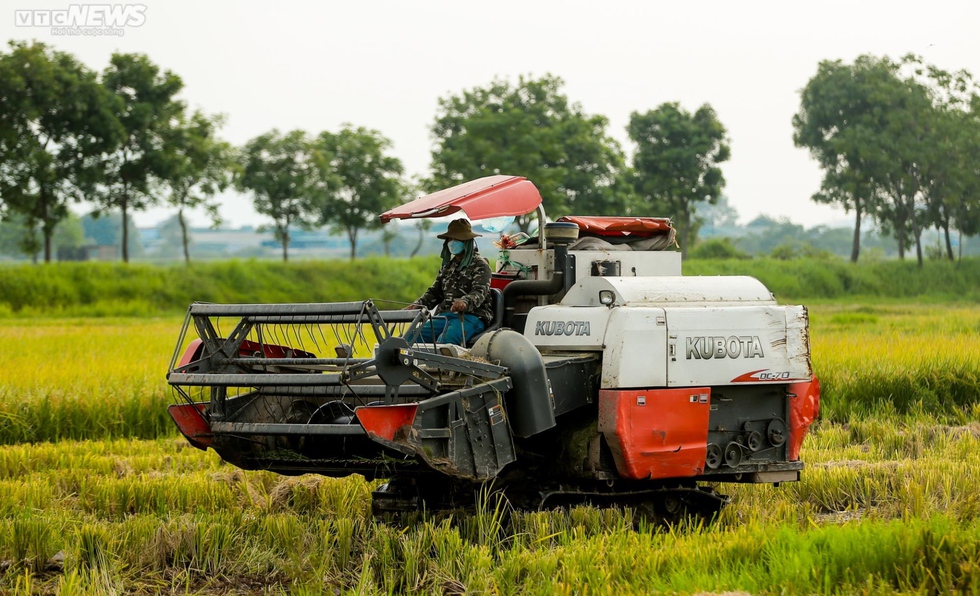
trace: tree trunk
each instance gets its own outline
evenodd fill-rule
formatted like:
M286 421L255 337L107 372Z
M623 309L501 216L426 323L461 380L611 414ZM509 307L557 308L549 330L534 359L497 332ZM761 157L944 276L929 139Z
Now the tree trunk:
M944 233L944 237L947 256L950 261L956 261L953 253L951 244L949 226L948 219L944 217L943 220L942 225Z
M410 258L414 258L418 253L423 245L424 239L424 231L420 226L418 229L419 234L417 243L410 255Z
M286 231L282 232L281 236L281 240L283 251L283 259L284 263L288 261L288 250L289 238L288 227Z
M54 228L56 223L51 221L49 205L49 195L43 188L40 193L39 198L43 212L41 219L41 231L43 239L44 263L51 263L52 243L52 239Z
M860 246L861 220L861 214L860 201L859 199L855 201L855 224L850 261L853 263L857 263L859 258Z
M46 223L42 225L42 231L44 239L44 263L51 263L53 228Z
M125 194L121 205L122 219L122 258L125 264L129 262L128 243L128 199Z
M185 260L185 264L190 264L189 251L189 241L186 223L183 214L183 207L178 212L178 220L182 233L182 240L183 252Z
M686 260L688 252L688 245L690 225L690 218L687 214L682 212L680 215L680 225L677 226L677 233L679 238L682 257L682 260Z
M356 257L357 231L356 227L355 229L348 228L347 232L350 244L350 260L354 261Z
M904 260L905 256L904 225L900 224L896 226L896 233L898 245L898 254L900 260Z
M917 224L913 223L913 232L915 240L915 244L917 261L918 268L922 269L923 265L923 257L921 243L921 230L919 229Z

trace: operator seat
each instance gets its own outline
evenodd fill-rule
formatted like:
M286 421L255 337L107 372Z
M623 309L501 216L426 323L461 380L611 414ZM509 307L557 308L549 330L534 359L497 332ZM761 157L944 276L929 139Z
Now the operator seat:
M484 329L471 337L466 337L466 347L472 347L479 338L486 333L500 328L503 319L504 311L503 293L498 288L490 288L488 297L491 301L491 306L493 317Z

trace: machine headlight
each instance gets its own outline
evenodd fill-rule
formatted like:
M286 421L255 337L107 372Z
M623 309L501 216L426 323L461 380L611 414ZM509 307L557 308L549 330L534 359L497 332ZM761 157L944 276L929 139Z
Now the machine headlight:
M615 299L615 293L610 290L601 290L599 293L599 302L603 305L610 306L614 303Z

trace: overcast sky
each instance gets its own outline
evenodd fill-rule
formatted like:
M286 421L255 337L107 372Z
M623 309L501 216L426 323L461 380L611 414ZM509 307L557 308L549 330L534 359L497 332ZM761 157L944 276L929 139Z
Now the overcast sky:
M394 141L393 152L413 175L427 173L432 143L429 131L439 98L501 78L552 73L565 79L567 95L588 113L608 116L611 134L631 153L625 129L631 112L651 110L665 102L678 102L691 113L705 102L713 106L731 139L732 158L722 166L727 183L725 192L743 224L760 214L787 218L807 226L848 220L842 210L814 204L809 198L819 187L821 173L806 151L792 146L791 118L799 106L799 93L824 59L851 62L864 52L897 58L911 51L946 69L966 69L980 76L980 3L964 1L682 2L508 1L260 2L141 0L142 25L123 27L124 36L60 35L49 26L21 26L15 17L28 9L69 9L70 3L4 0L6 16L0 15L0 39L42 40L101 71L114 51L146 53L155 63L180 75L186 85L182 96L191 107L228 115L222 136L236 145L271 129L335 130L345 123L375 128ZM220 211L229 226L262 222L246 198L228 194ZM136 216L139 225L152 225L170 215L163 209Z

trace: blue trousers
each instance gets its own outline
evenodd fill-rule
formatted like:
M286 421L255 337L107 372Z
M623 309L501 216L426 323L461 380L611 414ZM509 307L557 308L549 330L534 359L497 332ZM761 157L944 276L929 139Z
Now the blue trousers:
M485 324L476 315L464 314L461 322L459 314L454 313L434 317L420 328L416 330L415 337L405 337L411 343L419 342L424 343L442 343L464 346L464 333L467 341L485 328Z

